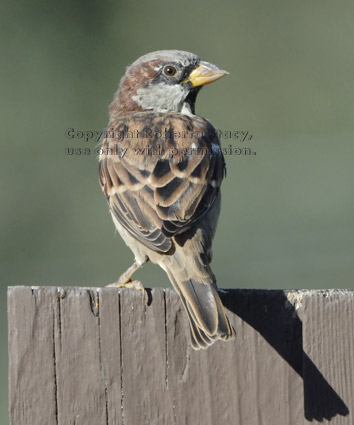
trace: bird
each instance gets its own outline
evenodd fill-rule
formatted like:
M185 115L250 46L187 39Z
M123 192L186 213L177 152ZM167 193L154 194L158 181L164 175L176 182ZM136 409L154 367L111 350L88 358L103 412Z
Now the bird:
M218 292L216 280L210 266L212 255L212 242L216 229L221 203L220 186L226 171L225 164L216 130L207 119L195 114L196 97L201 88L227 75L227 71L211 63L203 61L195 54L178 50L161 50L144 55L128 66L109 107L109 122L102 141L99 156L99 180L115 226L124 241L134 254L134 262L119 278L117 282L108 286L144 288L139 280L132 281L133 274L148 261L159 265L166 273L173 287L179 295L189 321L192 347L197 350L207 348L217 340L233 340L236 333L229 321Z

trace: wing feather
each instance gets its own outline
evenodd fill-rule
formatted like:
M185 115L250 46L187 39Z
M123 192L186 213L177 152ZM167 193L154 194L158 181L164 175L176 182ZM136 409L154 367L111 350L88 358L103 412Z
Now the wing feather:
M186 231L207 213L217 197L224 171L224 161L220 150L215 149L219 142L216 132L209 122L199 117L191 117L181 114L160 114L145 112L121 118L114 124L117 129L124 127L126 130L125 134L136 134L136 137L125 137L118 140L108 137L103 140L102 152L124 152L124 155L111 155L104 153L100 156L100 182L113 215L130 234L153 251L167 252L171 249L173 237ZM148 124L153 135L158 130L159 137L148 137L142 131ZM172 128L180 134L188 133L188 137L177 137ZM166 138L161 137L164 131L169 132Z

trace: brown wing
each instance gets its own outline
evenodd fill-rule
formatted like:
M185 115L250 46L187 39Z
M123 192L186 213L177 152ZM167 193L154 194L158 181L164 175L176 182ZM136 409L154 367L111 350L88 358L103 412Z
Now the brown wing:
M219 190L224 170L224 162L215 129L204 119L197 117L190 117L180 114L164 114L142 113L120 119L108 132L102 144L102 153L100 157L100 182L113 214L119 222L129 233L146 246L155 251L168 252L172 245L172 237L185 231L207 213L215 200Z

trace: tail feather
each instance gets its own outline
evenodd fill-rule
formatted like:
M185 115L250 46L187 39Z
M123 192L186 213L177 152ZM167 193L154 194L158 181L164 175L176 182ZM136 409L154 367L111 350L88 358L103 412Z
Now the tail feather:
M174 275L168 271L168 274L172 284L180 296L188 317L191 333L192 345L194 349L206 348L218 339L225 340L231 339L235 337L235 332L233 328L230 324L217 291L216 285L197 282L191 279L179 282Z

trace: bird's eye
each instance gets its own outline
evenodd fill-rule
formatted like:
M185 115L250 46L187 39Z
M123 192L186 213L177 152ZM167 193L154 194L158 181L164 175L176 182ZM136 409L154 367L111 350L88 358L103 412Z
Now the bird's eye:
M165 75L170 77L175 75L177 71L177 70L174 66L168 65L164 67L163 71Z

